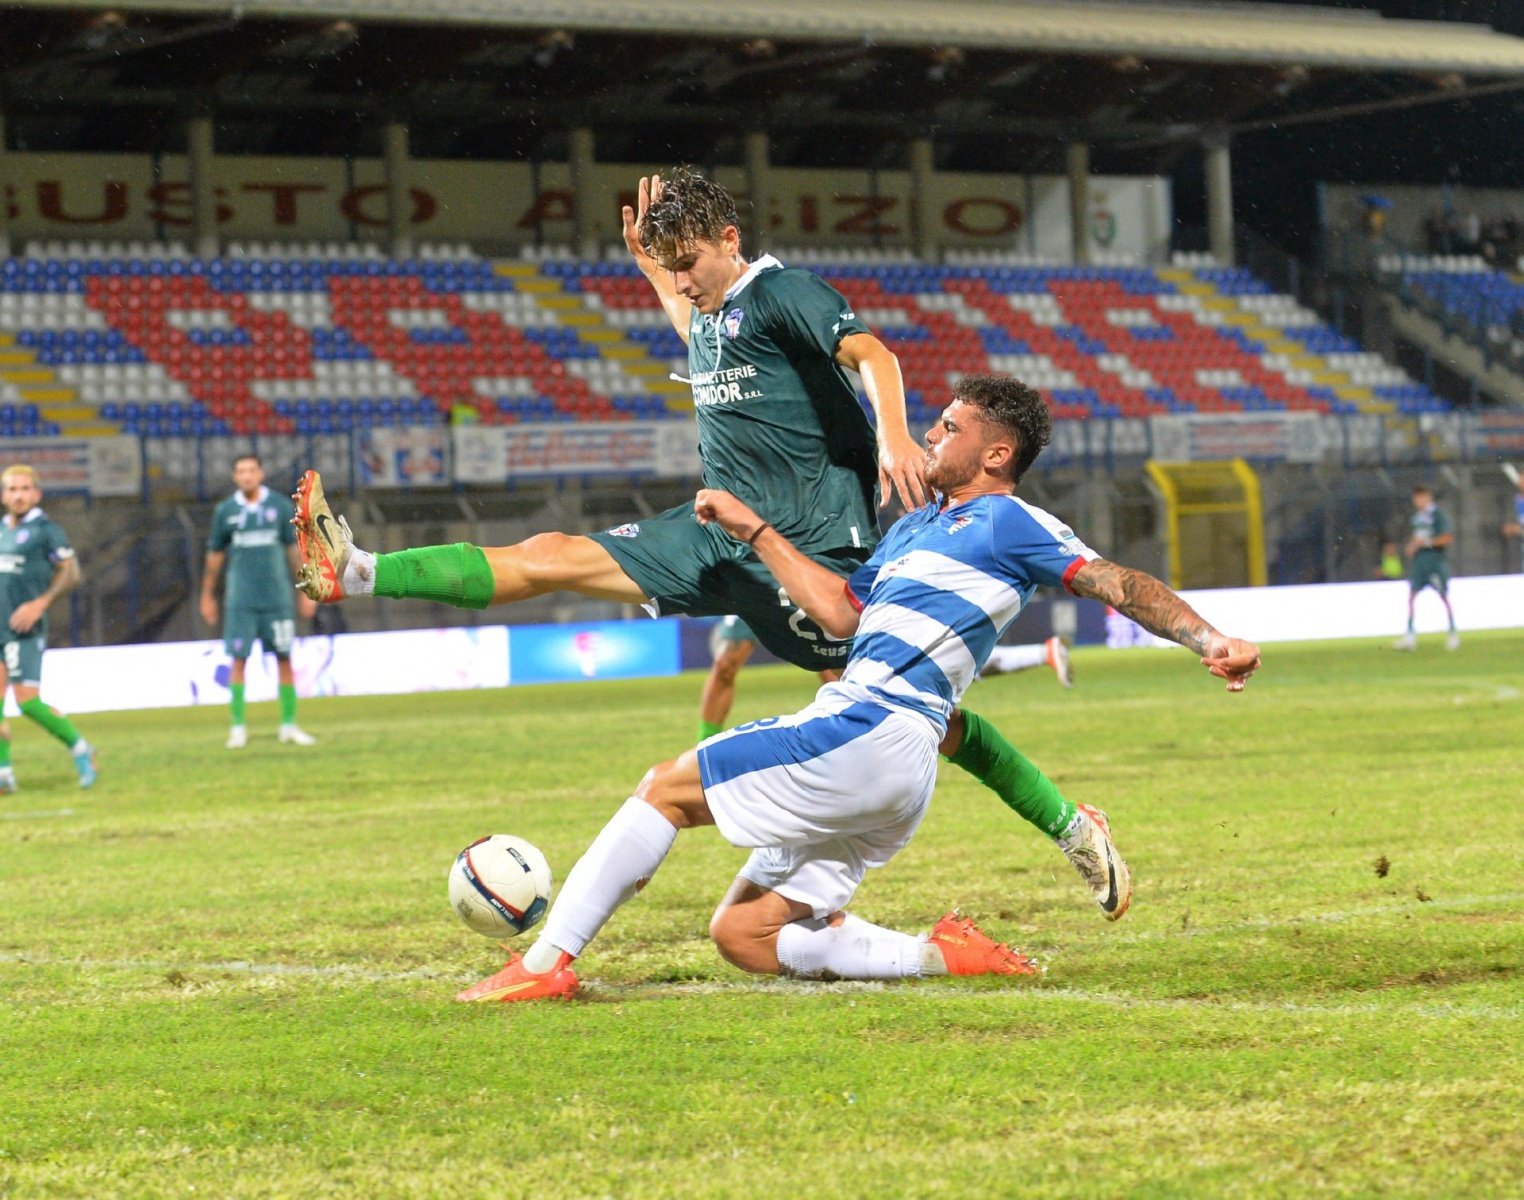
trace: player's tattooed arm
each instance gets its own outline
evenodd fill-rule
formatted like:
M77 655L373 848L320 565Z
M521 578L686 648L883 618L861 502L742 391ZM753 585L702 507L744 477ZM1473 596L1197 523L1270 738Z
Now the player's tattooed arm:
M1176 642L1196 652L1209 672L1227 681L1228 691L1241 691L1246 681L1260 666L1259 650L1255 644L1220 633L1161 581L1145 573L1097 558L1081 566L1070 581L1069 586L1075 594L1107 603L1154 634Z
M1076 595L1100 600L1127 616L1152 633L1176 642L1200 654L1206 654L1209 638L1218 632L1166 585L1151 575L1101 559L1094 559L1079 569L1069 584Z

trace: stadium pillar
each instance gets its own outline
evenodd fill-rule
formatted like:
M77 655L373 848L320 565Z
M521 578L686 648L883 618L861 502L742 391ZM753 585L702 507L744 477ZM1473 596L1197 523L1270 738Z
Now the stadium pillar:
M6 128L4 111L0 111L0 259L10 257L9 205L6 200L7 179L5 158Z
M594 210L593 182L593 169L595 162L595 140L592 128L581 127L570 130L568 156L570 180L573 195L575 252L585 259L596 259L601 255Z
M413 256L413 245L410 233L411 199L409 161L409 131L405 123L393 122L386 125L384 133L384 156L388 234L391 256L398 259L407 259Z
M197 257L214 258L218 256L217 209L213 178L213 122L209 116L192 117L187 124L187 153L192 203L192 250Z
M770 206L770 138L766 132L758 131L747 134L745 138L745 159L748 190L752 214L750 224L750 243L745 256L751 259L764 250L768 233Z
M1072 259L1075 265L1088 264L1090 260L1089 207L1090 147L1084 143L1072 143L1067 146L1067 162L1070 210Z
M920 137L912 140L909 147L911 203L911 214L915 253L924 262L935 262L938 250L938 233L931 197L935 165L934 144L930 138Z
M1203 141L1209 229L1209 247L1213 256L1224 266L1232 266L1235 262L1231 168L1230 135L1225 131L1213 131Z

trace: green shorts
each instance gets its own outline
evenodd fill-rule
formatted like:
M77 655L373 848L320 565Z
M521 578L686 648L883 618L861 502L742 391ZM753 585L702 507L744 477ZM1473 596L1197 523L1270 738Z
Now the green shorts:
M1444 556L1428 551L1419 551L1414 557L1410 565L1409 578L1410 590L1415 593L1431 586L1441 595L1446 595L1450 574L1448 564Z
M294 612L288 609L264 609L230 608L225 616L223 641L227 654L233 659L246 659L252 654L255 641L259 642L266 653L273 653L282 658L289 657L295 637Z
M656 615L735 616L748 625L756 640L782 660L812 671L842 668L849 654L852 642L832 639L786 597L778 583L749 547L731 538L715 525L699 525L690 505L682 505L650 518L589 536L607 550L650 600ZM872 554L869 547L843 547L808 557L845 579Z
M46 635L34 632L23 635L16 633L7 626L4 630L3 653L6 672L10 685L40 686L42 659L46 644Z

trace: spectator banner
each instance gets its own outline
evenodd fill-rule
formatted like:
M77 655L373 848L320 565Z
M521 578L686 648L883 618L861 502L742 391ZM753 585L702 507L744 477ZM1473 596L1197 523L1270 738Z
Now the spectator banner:
M619 422L611 423L568 423L501 426L464 425L453 428L454 473L455 481L470 484L502 484L512 481L586 475L665 475L670 477L697 474L697 432L691 422Z
M357 441L358 464L361 480L366 486L377 488L395 488L441 486L449 484L446 430L440 426L381 427L360 431Z
M1210 461L1240 458L1315 463L1322 459L1321 418L1311 413L1266 413L1262 414L1194 414L1150 418L1153 460L1164 462Z
M939 245L967 248L1004 248L1069 259L1071 248L1069 191L1065 176L934 172L925 193L916 195L909 171L772 168L768 174L766 220L773 245L911 246L918 210L926 212ZM132 240L188 237L193 223L189 163L184 155L10 152L6 154L11 236L21 238ZM381 239L387 234L386 179L381 159L218 155L212 161L219 234L230 239ZM417 159L410 164L410 230L420 239L473 241L485 245L573 242L577 203L568 164ZM1160 177L1092 176L1086 227L1092 252L1144 258L1167 251L1173 215L1170 182ZM597 163L585 173L583 198L599 239L618 244L622 204L634 204L638 179L663 165ZM717 167L716 179L744 200L749 183L744 167Z
M1465 452L1468 457L1498 456L1503 458L1524 459L1524 413L1489 413L1477 415L1461 423Z
M51 437L0 439L0 455L6 465L24 461L37 469L44 492L73 492L98 497L139 495L142 483L142 462L139 440L131 435L94 438Z

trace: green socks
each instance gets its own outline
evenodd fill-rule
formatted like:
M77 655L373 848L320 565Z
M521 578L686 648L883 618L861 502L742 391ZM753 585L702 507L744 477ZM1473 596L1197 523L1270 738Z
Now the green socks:
M698 723L698 741L701 742L723 731L723 726L719 724L700 719Z
M9 736L0 736L0 770L4 770L9 768L11 764L11 742Z
M235 726L245 725L245 684L230 684L231 698L231 723Z
M295 724L297 701L297 693L294 685L279 685L279 696L280 720L282 725Z
M45 703L38 696L19 706L24 714L71 749L78 745L82 740L81 735L67 718Z
M965 770L996 793L1007 806L1051 837L1059 837L1074 820L1077 810L1042 772L1003 737L995 727L972 712L963 709L966 732L962 744L949 760Z
M430 600L462 608L483 609L492 603L495 587L491 568L482 549L467 543L452 544L376 555L374 589L376 596Z

